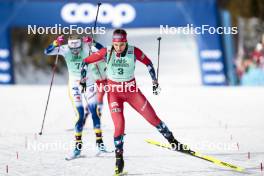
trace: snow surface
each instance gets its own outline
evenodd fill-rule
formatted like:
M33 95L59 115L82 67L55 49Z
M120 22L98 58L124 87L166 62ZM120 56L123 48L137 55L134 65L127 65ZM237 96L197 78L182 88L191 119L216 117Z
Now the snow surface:
M171 85L167 80L162 86L162 93L158 96L152 95L150 80L143 77L138 79L138 83L158 114L174 133L180 141L205 154L211 155L228 162L247 168L247 173L238 173L195 158L147 144L144 139L151 138L159 141L166 142L160 134L133 110L127 104L125 107L126 127L125 146L125 169L130 175L191 176L229 176L250 175L254 176L263 175L260 170L260 163L264 161L264 120L263 116L264 88L245 87L201 87L179 86ZM83 153L87 157L65 162L64 158L72 152L73 136L74 113L67 95L67 86L53 86L44 129L43 136L36 135L40 129L49 87L45 86L18 86L0 86L0 176L71 176L75 175L82 176L109 176L114 174L114 153L106 154L96 158L95 139L92 128L91 119L87 121L83 139L85 146ZM113 149L113 126L106 102L102 119L104 139L109 150ZM252 153L251 158L247 158L248 152ZM6 171L7 164L9 171L7 175ZM239 151L236 144L239 143Z

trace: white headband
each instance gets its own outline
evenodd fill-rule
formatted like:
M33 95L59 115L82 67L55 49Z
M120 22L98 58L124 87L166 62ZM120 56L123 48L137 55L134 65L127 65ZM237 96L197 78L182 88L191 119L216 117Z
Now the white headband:
M77 48L81 47L81 39L75 39L73 40L68 40L68 47L71 48Z

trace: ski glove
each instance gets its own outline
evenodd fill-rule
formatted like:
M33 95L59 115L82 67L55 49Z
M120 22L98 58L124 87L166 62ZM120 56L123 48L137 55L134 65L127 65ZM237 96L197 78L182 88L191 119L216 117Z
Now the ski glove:
M154 95L158 95L160 93L161 89L158 82L154 81L153 84L153 93Z
M82 38L84 43L92 44L91 43L93 42L93 38L89 36L86 36Z
M81 88L82 88L81 93L87 92L86 91L86 86L87 88L86 84L86 80L82 79L80 82Z
M58 37L56 38L58 39L54 40L53 45L56 47L62 45L64 41L64 36L62 35Z

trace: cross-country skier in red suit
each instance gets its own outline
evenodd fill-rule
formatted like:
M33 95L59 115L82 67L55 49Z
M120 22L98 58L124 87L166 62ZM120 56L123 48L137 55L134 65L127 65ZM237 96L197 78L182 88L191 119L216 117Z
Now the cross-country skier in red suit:
M132 46L127 43L127 34L125 30L121 29L116 29L113 33L112 42L112 46L105 48L103 48L83 60L83 61L88 64L103 60L104 59L107 64L107 68L106 72L107 78L107 85L112 88L108 93L108 103L112 118L115 128L114 139L116 159L116 166L115 171L116 175L117 175L123 172L124 165L123 154L123 147L124 129L125 131L124 107L123 105L125 101L129 104L139 113L152 125L157 128L162 135L167 139L169 143L175 145L181 150L184 148L184 145L178 142L174 137L172 133L165 124L166 123L162 122L155 112L153 108L146 98L138 88L136 85L134 74L135 69L136 61L138 61L146 65L148 69L152 79L153 85L153 93L158 95L159 91L159 85L156 77L155 70L151 61L139 48ZM117 90L117 85L123 87L123 93Z

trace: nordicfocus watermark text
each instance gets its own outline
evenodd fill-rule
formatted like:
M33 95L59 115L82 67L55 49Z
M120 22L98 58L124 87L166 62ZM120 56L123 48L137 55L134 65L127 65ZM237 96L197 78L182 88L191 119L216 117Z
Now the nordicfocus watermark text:
M66 34L64 35L73 34L105 34L106 32L106 28L104 27L95 27L97 28L91 27L82 27L75 25L63 26L60 24L55 24L54 26L42 27L43 26L32 25L28 25L28 26L27 30L29 35L32 34L53 34L57 35Z
M70 151L74 148L81 149L81 148L77 148L80 146L75 146L75 142L73 141L56 141L48 142L32 141L28 141L26 149L30 151L38 152L45 151L43 152L50 151ZM219 152L228 151L230 152L237 151L237 144L235 143L224 143L220 142L218 143L214 143L207 141L199 141L198 143L196 142L195 144L191 144L191 148L196 150L200 150L210 152ZM82 150L85 150L90 152L94 152L98 151L98 146L97 146L91 143L83 143ZM177 146L172 144L171 147L174 150L178 150L181 149ZM184 150L188 150L190 149L186 146L187 147L183 147ZM99 146L100 147L104 148L102 147L104 146Z
M209 25L195 26L192 24L188 24L185 26L176 27L174 26L170 27L167 25L160 25L160 34L182 34L189 35L189 34L193 35L214 34L226 35L231 34L238 34L238 27L213 27Z
M120 82L120 84L107 84L105 85L101 84L97 85L97 84L94 85L99 92L139 92L138 86L136 85L135 81L130 81L132 82Z

